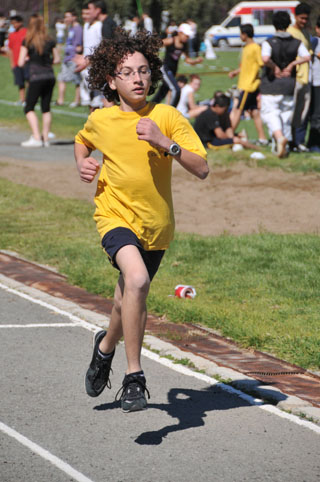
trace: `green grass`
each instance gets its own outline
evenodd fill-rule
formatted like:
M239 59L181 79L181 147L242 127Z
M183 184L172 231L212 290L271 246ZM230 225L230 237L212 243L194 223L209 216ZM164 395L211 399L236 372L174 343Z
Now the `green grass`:
M158 273L153 282L148 300L149 311L178 323L185 322L200 323L234 339L243 346L266 351L306 368L320 369L320 333L319 310L320 278L320 250L319 235L277 235L264 233L255 235L235 237L231 236L206 237L178 234L164 258ZM43 191L22 186L0 179L0 248L13 250L32 260L53 266L68 277L69 282L83 287L90 292L112 297L118 273L109 264L101 248L92 217L94 206L85 202L60 198ZM198 292L196 298L191 300L172 297L176 284L193 284Z

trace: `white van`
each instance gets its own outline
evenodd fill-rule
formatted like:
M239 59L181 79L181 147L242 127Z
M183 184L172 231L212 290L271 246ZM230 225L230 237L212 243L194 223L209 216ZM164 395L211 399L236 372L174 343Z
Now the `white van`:
M228 12L228 17L219 25L215 25L206 31L205 35L205 39L210 38L212 45L221 47L234 46L241 46L242 44L240 37L240 25L250 23L254 28L254 39L258 44L274 35L275 30L272 24L272 17L274 12L279 11L288 11L291 17L291 21L294 22L294 12L295 8L299 3L299 1L279 1L258 1L240 2Z

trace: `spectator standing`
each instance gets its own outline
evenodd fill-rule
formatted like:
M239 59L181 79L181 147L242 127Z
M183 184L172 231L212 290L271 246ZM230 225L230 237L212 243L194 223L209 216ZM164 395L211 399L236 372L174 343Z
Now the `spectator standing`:
M308 143L308 147L311 151L316 152L320 152L320 17L318 17L317 22L315 28L316 32L316 36L312 40L313 53L314 51L311 67L311 97L310 120L310 129Z
M175 20L171 19L173 20L170 20L169 24L166 29L167 38L172 36L178 32L178 28L179 28Z
M136 12L135 14L130 15L125 22L124 29L129 32L133 36L137 33L140 21L139 17Z
M19 67L18 62L20 51L22 44L28 30L23 26L23 17L17 15L10 18L10 22L14 28L14 32L10 33L8 39L9 58L14 78L14 83L18 86L19 92L19 103L24 106L25 100L25 84L28 79L28 63L25 64L24 67Z
M294 38L286 31L290 23L290 15L285 11L278 11L273 16L273 24L276 30L275 36L262 43L262 59L265 65L262 76L260 88L261 92L261 114L263 122L265 122L276 144L276 152L278 157L283 159L287 154L286 144L291 138L291 126L294 107L294 93L296 77L296 66L310 61L310 56L308 51L302 42Z
M107 10L107 6L104 1L99 0L95 0L94 2L95 6L100 8L101 12L98 18L102 23L102 38L109 39L113 37L114 31L117 26L116 22L108 15ZM102 96L102 103L104 107L110 107L114 105L114 101L109 102L106 98Z
M101 92L89 89L88 80L87 82L89 61L88 56L90 56L95 48L102 41L102 23L99 19L101 12L101 8L96 6L94 2L90 2L84 7L83 12L87 21L84 25L83 30L83 54L75 56L74 60L77 66L75 70L81 73L81 80L80 89L81 105L88 105L92 111L96 108L100 108L103 104Z
M75 86L75 96L74 100L70 105L70 107L77 107L80 103L80 87L81 77L79 73L75 71L76 67L74 60L75 55L82 52L83 33L81 25L77 21L77 17L75 11L71 10L67 10L64 15L64 21L67 27L67 34L64 57L60 72L58 75L58 98L56 102L57 105L63 105L65 96L66 84L72 82Z
M99 16L99 19L102 23L102 38L111 39L114 31L114 30L117 26L116 22L108 15L107 11L107 7L104 1L98 0L97 0L93 2L96 7L100 8L101 12Z
M87 24L85 23L89 22L90 18L88 7L88 5L86 2L83 7L81 12L81 16L82 18L83 24Z
M194 95L199 89L201 85L201 80L198 74L191 74L189 83L185 82L181 89L181 93L179 102L177 108L185 117L190 119L196 117L207 109L207 106L203 105L197 105L195 100ZM180 75L177 79L178 85L180 86ZM181 76L183 78L185 76Z
M190 57L195 57L197 56L198 48L197 29L197 25L195 21L191 19L188 19L186 24L190 25L192 34L189 36L188 43L189 53Z
M30 19L27 31L26 36L21 47L18 62L18 66L23 67L29 57L29 86L27 91L25 113L32 132L30 139L20 144L25 147L34 147L49 146L48 136L51 124L51 117L50 106L55 80L54 72L52 66L53 63L59 63L60 59L55 41L48 36L43 17L33 14ZM41 97L42 125L42 137L40 130L37 116L34 111L37 101Z
M311 86L309 80L309 63L303 63L302 65L298 65L296 71L296 81L294 97L295 104L292 122L292 132L293 136L292 145L293 150L297 152L307 152L308 150L305 144L305 140L308 122L308 118L311 96ZM287 31L295 38L302 42L308 51L311 52L310 34L308 32L306 28L308 23L311 11L311 7L305 3L300 3L295 9L295 24L289 26Z
M59 53L61 52L65 37L66 28L66 24L64 23L64 19L60 18L58 18L55 24L56 34L56 42Z
M148 14L144 12L142 15L143 27L146 31L152 34L153 32L153 21L152 19Z
M245 24L240 26L240 38L245 45L242 51L241 59L241 63L239 68L230 72L228 77L232 78L239 75L237 87L239 90L238 102L234 104L230 116L233 129L236 130L241 118L243 111L249 111L251 117L254 121L258 136L258 144L267 146L268 142L265 135L258 105L259 87L260 83L259 74L260 68L264 65L261 56L261 47L253 41L254 31L252 24Z
M179 59L183 53L185 56L185 62L189 64L194 65L201 63L204 59L201 57L191 58L188 54L188 40L192 33L190 25L186 23L182 23L179 27L177 33L172 33L172 36L163 39L163 44L166 48L165 56L162 68L163 80L159 89L152 100L157 103L160 103L165 97L170 89L171 93L171 97L170 104L175 107L178 103L180 98L180 88L175 78L178 68Z

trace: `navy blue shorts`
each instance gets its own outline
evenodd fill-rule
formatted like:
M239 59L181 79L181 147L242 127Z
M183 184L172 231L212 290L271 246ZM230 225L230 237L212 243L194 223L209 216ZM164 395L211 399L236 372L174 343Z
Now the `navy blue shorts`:
M249 111L258 109L257 101L257 97L259 94L259 90L257 90L253 92L243 91L244 90L240 91L240 96L237 98L239 99L237 108L241 110L241 112L244 111L248 110Z
M17 66L13 68L13 72L15 85L16 85L20 88L18 89L23 89L25 85L25 82L28 81L29 75L28 69L26 66L22 67L19 67Z
M150 280L152 280L158 270L163 256L165 252L164 250L158 250L148 251L144 250L135 234L129 228L118 227L106 233L102 240L102 245L108 256L109 260L114 267L120 271L115 259L116 255L120 248L127 245L135 245L139 250L148 272Z
M233 144L233 140L232 138L228 138L222 139L215 137L214 137L207 143L207 147L211 147L208 145L212 144L210 145L217 147L224 146L228 146Z

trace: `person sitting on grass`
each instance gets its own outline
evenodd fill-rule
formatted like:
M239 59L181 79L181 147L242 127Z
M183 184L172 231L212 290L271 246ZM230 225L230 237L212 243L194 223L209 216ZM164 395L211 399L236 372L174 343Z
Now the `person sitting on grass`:
M176 108L186 117L190 119L197 117L200 113L206 110L207 106L203 105L198 105L195 101L194 97L194 93L198 91L201 85L201 80L198 74L191 74L189 83L187 83L187 79L185 76L178 76L177 80L178 84L181 89L181 93L179 102ZM186 79L185 83L181 83L182 79Z
M103 163L99 177L95 199L96 208L94 216L104 249L113 266L121 272L114 293L114 304L108 331L102 330L95 335L92 359L85 378L87 395L94 397L99 396L106 386L110 387L109 374L117 343L124 336L127 366L121 390L121 406L124 413L145 409L147 405L145 391L149 395L141 365L141 351L147 315L146 300L151 282L159 267L161 260L173 237L174 227L171 187L171 175L172 163L175 159L185 169L202 180L208 175L205 149L187 119L171 106L147 102L147 96L153 93L158 82L161 78L161 61L158 55L162 42L158 36L139 31L133 37L123 29L117 28L112 39L104 39L90 56L89 81L90 88L102 91L109 101L118 101L119 105L94 111L75 139L75 156L80 179L85 182L92 183L100 168L98 161L91 157L92 150L97 149L103 153Z
M213 97L211 105L202 113L197 117L194 126L195 130L199 136L204 146L210 149L215 149L232 148L234 144L239 144L244 147L254 148L256 147L248 143L246 139L242 139L239 135L235 135L231 125L230 117L228 113L230 98L218 91Z

